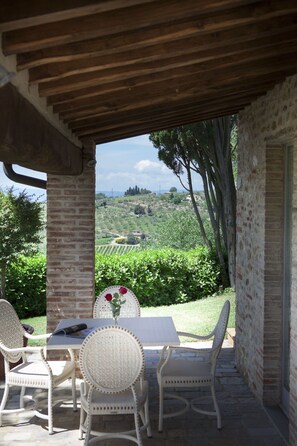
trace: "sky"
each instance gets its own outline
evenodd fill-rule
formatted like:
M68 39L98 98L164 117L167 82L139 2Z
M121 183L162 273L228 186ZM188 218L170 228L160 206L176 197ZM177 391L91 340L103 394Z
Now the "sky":
M168 191L172 186L182 191L182 188L179 181L172 171L166 167L164 163L158 160L158 151L149 140L148 134L140 136L105 144L97 145L96 152L96 192L105 191L111 196L118 191L125 192L128 188L136 185L140 188L145 188L155 192L160 192ZM6 177L1 166L0 169L0 189L5 189L12 186L19 191L26 189L28 194L44 198L46 194L44 190L27 186L22 184L13 182ZM13 165L15 172L39 178L46 179L46 175L41 173ZM202 182L198 178L194 184L195 190L202 190Z

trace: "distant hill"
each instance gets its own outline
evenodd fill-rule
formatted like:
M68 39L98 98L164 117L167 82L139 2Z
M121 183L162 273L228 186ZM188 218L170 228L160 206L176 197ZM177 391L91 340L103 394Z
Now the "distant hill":
M158 226L164 222L171 214L177 211L186 210L192 211L192 206L187 194L183 193L176 193L174 194L167 193L163 194L151 194L143 195L97 198L96 201L96 245L109 244L115 237L126 237L130 234L143 234L146 238L150 238L154 233L158 231ZM202 198L203 194L197 193Z
M151 193L153 194L130 196L124 196L124 192L113 191L114 196L109 196L107 191L96 192L99 193L104 193L105 197L96 196L96 225L95 229L96 233L96 247L113 244L116 237L127 237L128 235L145 236L146 239L151 237L154 233L158 231L158 227L173 213L177 211L188 210L192 212L192 206L188 194L184 193L176 193L172 194L167 192L162 194ZM39 249L45 253L46 249L46 232L44 228L42 240ZM204 195L201 191L194 194L200 197L200 205L204 206ZM44 203L44 217L46 220L46 203ZM142 208L142 213L137 213L138 208Z
M96 194L101 193L105 195L107 197L119 197L124 196L125 192L126 191L115 191L111 190L113 191L96 191ZM154 193L158 195L166 193L167 193L170 191L161 189L157 191L151 191ZM178 190L177 192L180 193L186 193L186 192L182 190Z
M105 195L107 197L117 197L124 196L124 192L122 191L115 191L111 190L113 191L96 191L96 194L101 193Z

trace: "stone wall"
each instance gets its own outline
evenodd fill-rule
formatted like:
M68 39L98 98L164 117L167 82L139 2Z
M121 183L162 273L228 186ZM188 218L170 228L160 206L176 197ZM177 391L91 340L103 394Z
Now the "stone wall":
M280 404L281 364L282 300L283 237L284 161L285 146L294 145L294 165L297 158L297 76L292 76L240 113L238 168L237 242L237 276L236 289L237 309L236 332L236 356L237 364L256 396L265 404ZM297 362L297 296L296 292L297 280L296 244L297 240L297 190L294 186L293 231L292 312L291 337L291 395L290 420L291 444L296 444L297 376L296 370ZM297 168L294 168L294 183L297 183Z
M48 175L47 188L47 314L48 333L52 331L61 318L91 317L95 294L94 287L94 274L95 224L95 166L88 167L88 160L95 158L95 146L91 143L84 146L84 163L83 174L76 176Z

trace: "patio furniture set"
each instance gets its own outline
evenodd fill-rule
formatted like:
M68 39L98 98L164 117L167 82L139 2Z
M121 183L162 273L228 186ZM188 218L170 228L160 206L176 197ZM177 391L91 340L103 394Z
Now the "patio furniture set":
M61 320L55 333L68 327L81 324L88 329L84 338L84 330L67 335L60 334L32 335L25 331L12 305L4 299L0 300L0 352L4 355L5 367L5 387L0 409L0 427L4 416L13 410L5 409L8 399L10 387L17 386L21 388L19 409L13 409L14 412L24 410L26 387L48 390L48 410L46 414L40 412L37 406L34 411L35 415L47 420L49 434L53 434L53 410L52 397L53 389L66 380L72 379L72 388L73 410L77 410L75 373L76 365L74 351L79 351L79 365L83 379L80 388L80 406L79 439L85 439L85 446L89 444L93 436L100 439L118 438L132 441L141 446L142 442L141 432L145 429L148 437L152 436L149 412L149 391L145 373L144 348L148 346L163 346L157 371L157 377L159 388L159 431L163 431L163 420L169 417L180 415L190 409L208 415L216 415L218 430L222 427L220 412L215 393L215 376L217 359L225 336L231 302L226 301L213 331L207 336L200 336L176 331L171 317L141 318L139 303L135 295L128 289L125 298L125 303L121 309L121 317L118 324L114 323L110 306L104 296L108 293L116 293L120 286L113 286L103 291L98 297L94 305L93 318ZM129 414L134 415L134 429L127 432L98 432L92 428L93 416ZM189 400L176 394L176 390L188 390L206 386L210 387L214 408L213 412L199 409L197 399ZM196 341L213 339L211 348L205 349L182 346L179 338L184 336L189 337ZM47 360L47 350L58 349L68 349L69 359L65 361L55 361ZM174 412L164 412L164 401L168 398L176 398L184 403L184 408ZM23 347L23 336L29 339L44 339L48 344L39 347L29 346ZM185 360L179 353L185 351L191 352L191 356Z

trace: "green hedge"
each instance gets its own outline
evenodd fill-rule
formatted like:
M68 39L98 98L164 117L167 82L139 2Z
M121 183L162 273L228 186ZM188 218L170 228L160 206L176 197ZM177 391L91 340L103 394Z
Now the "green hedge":
M17 261L10 264L7 269L6 282L6 298L13 306L21 319L29 317L44 315L46 314L46 259L44 255L39 255L32 257L20 256Z
M123 255L108 255L96 254L95 281L96 295L109 285L122 284L133 290L137 296L142 306L156 306L187 302L214 294L218 290L220 283L219 276L219 268L212 254L204 247L187 252L168 249L156 250L132 251ZM34 257L28 257L22 256L8 267L6 285L6 297L14 306L20 318L37 316L46 314L46 259L42 254Z
M206 248L200 248L188 252L169 249L155 250L146 250L138 252L131 252L124 255L116 255L104 256L98 253L96 257L95 279L96 295L106 287L112 284L122 284L133 290L137 296L142 306L156 306L187 302L211 295L219 289L219 269L212 254Z

